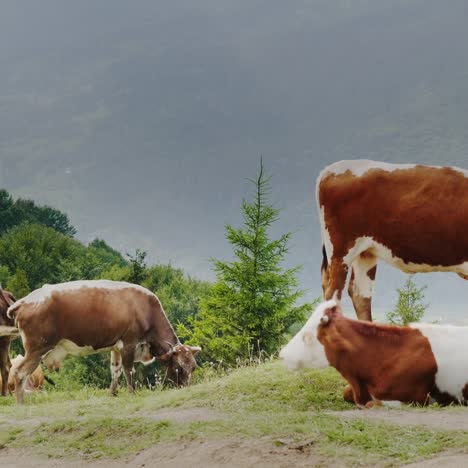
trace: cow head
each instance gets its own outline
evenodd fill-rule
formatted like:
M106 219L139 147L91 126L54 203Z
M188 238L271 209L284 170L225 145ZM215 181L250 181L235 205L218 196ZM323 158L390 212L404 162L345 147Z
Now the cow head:
M286 367L295 370L303 367L308 368L322 368L330 366L325 353L324 347L318 338L320 327L328 326L330 321L334 314L339 313L341 309L338 300L334 299L321 303L316 309L303 327L280 352L279 356L283 361Z
M182 387L190 384L192 372L196 367L195 354L201 351L201 347L195 346L187 346L179 343L171 347L171 348L168 352L158 358L166 369L166 374L169 380L179 387Z
M3 290L0 286L0 325L10 326L14 326L14 320L7 317L7 311L10 306L16 302L16 298L10 292Z

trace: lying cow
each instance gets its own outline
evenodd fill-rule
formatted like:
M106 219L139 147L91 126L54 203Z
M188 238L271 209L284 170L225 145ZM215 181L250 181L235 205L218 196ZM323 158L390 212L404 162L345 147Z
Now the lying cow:
M14 320L21 336L26 353L24 361L19 365L14 374L17 403L23 403L23 384L25 380L39 364L41 360L49 367L59 367L66 355L82 355L111 350L120 356L129 388L133 390L134 386L131 377L136 345L147 342L152 356L160 360L166 369L168 378L180 386L189 384L192 372L196 366L194 356L201 348L182 345L169 322L158 298L146 288L128 283L103 280L94 281L77 281L54 285L46 285L13 304L8 310L7 316Z
M281 350L280 355L287 367L294 369L302 367L315 368L322 368L330 365L336 368L349 384L344 393L345 399L354 401L359 407L381 404L380 400L425 404L434 401L444 405L454 402L467 404L468 400L468 327L416 323L406 327L373 324L369 322L349 319L342 315L340 305L333 299L319 305L305 325L287 345Z
M9 350L11 337L16 331L13 326L14 325L13 320L7 317L7 308L16 301L15 297L7 291L4 291L0 286L0 365L1 395L6 397L7 389L7 385L8 377L11 366L9 355Z
M452 271L466 279L468 274L468 171L452 167L439 167L408 164L393 164L364 160L339 161L325 168L318 177L316 191L323 247L322 283L325 300L330 300L337 291L339 300L346 284L348 273L352 268L348 289L358 318L371 321L371 302L378 258L407 273L442 271Z
M41 390L44 385L45 376L41 366L39 365L31 374L27 379L24 384L24 390L28 393ZM11 360L11 368L10 373L8 379L8 390L10 394L15 393L16 388L15 384L14 373L16 369L25 358L20 354Z

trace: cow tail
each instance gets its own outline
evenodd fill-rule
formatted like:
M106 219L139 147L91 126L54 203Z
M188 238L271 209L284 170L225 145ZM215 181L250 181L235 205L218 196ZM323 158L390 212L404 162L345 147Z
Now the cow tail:
M18 311L22 304L20 301L17 301L8 308L7 313L7 317L16 321L16 318Z
M54 381L49 377L46 375L44 375L44 379L50 384L53 386L55 386L56 385Z
M322 251L323 257L321 269L322 272L327 270L328 266L328 260L326 251L325 246L323 243L322 247Z

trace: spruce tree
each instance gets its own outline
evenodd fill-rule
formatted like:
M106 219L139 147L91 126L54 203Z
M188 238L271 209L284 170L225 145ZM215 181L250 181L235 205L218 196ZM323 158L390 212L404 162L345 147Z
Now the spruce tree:
M390 323L398 325L406 325L412 322L416 322L420 321L428 307L428 305L423 303L425 286L418 288L411 275L410 275L404 284L403 288L397 288L398 296L397 304L393 310L387 313L387 318Z
M280 211L268 202L271 177L266 175L261 161L258 177L251 181L255 190L253 200L249 202L244 200L242 204L243 226L235 229L232 225L226 225L226 237L233 249L234 261L213 260L217 280L209 294L201 302L200 312L188 328L184 326L179 326L179 334L202 346L205 358L226 361L233 364L238 358L246 359L264 352L270 355L277 351L283 342L285 333L292 324L303 319L306 311L310 310L310 304L295 306L296 302L304 293L297 289L298 283L296 276L301 267L284 269L282 264L288 250L291 233L284 234L277 239L271 240L268 232L273 223L278 220Z

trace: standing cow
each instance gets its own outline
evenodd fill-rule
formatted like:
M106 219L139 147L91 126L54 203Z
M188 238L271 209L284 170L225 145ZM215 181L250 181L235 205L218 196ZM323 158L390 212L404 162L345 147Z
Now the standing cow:
M16 300L14 296L7 291L4 291L0 286L0 366L1 388L1 395L6 397L7 391L7 385L8 377L11 366L9 355L9 350L11 337L16 331L13 326L13 320L7 317L7 310Z
M322 284L325 300L331 299L336 291L340 299L346 282L348 271L352 269L348 291L359 319L372 320L371 303L377 260L381 259L406 273L441 271L453 271L467 280L468 271L468 171L452 167L441 167L406 164L390 164L366 160L339 161L325 168L318 177L316 191L323 247Z
M182 345L169 322L158 298L146 288L129 283L104 280L95 281L77 281L53 285L46 285L13 304L8 310L7 316L14 320L21 336L26 353L25 358L14 373L17 403L23 403L23 382L38 365L42 359L48 367L59 367L66 355L82 355L111 350L120 357L129 388L133 391L133 385L131 373L134 361L136 345L147 342L151 353L155 357L165 366L169 379L179 386L190 384L192 372L196 366L194 354L202 348Z

